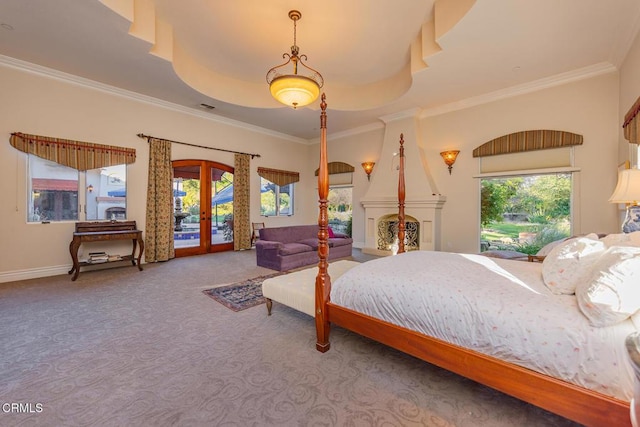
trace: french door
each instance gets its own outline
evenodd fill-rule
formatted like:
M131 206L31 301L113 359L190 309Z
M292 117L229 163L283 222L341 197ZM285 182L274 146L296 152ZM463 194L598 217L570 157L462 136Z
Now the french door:
M215 162L202 160L177 160L172 162L174 178L173 184L174 196L174 240L176 257L195 255L213 252L233 250L233 179L234 167Z

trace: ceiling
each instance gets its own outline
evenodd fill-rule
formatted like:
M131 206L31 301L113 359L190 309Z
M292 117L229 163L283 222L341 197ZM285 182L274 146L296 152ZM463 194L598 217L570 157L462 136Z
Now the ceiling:
M295 111L271 99L265 77L267 70L281 63L293 42L293 23L288 16L289 9L298 9L303 15L297 26L297 44L308 57L307 64L321 72L325 80L330 134L383 123L380 118L411 110L429 114L613 70L620 66L640 26L640 2L636 0L354 0L288 0L198 1L144 0L1 0L0 13L0 63L11 63L12 58L193 109L204 115L202 104L213 106L206 114L223 120L250 124L304 142L318 138L319 102Z

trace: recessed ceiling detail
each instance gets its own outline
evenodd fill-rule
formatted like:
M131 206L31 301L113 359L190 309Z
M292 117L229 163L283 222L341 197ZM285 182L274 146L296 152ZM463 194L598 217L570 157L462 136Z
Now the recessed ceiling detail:
M428 59L441 51L438 40L458 23L475 4L475 0L429 0L406 2L400 9L394 0L376 0L376 8L371 8L369 0L328 0L324 2L297 2L296 6L304 15L305 22L298 30L301 49L317 69L321 70L325 80L323 90L331 99L331 108L336 110L355 111L372 109L391 103L406 94L414 83L414 75L428 69ZM171 62L175 73L188 85L211 98L241 106L257 108L286 108L271 97L263 75L291 44L291 23L287 16L289 2L282 0L266 2L262 0L191 2L187 8L179 2L164 0L100 0L103 4L132 22L128 33L152 44L150 53ZM308 107L319 108L316 102Z

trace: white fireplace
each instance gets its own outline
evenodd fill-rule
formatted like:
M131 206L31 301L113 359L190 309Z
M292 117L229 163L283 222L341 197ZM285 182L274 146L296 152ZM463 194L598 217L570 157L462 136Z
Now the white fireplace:
M405 202L405 218L411 217L411 227L416 229L416 241L412 242L411 249L428 250L440 250L441 210L447 198L438 193L422 148L419 143L420 134L415 110L397 115L382 118L386 125L383 145L368 191L360 202L365 210L365 243L362 249L364 253L380 255L391 255L391 248L384 247L387 243L382 243L387 237L388 231L385 223L391 215L398 214L398 201L397 197L399 160L398 156L400 133L404 137L406 197Z

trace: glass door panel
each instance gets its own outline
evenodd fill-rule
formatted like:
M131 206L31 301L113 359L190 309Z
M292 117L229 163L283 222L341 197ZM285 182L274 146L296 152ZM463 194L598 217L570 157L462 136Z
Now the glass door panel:
M174 244L177 257L229 250L233 250L233 167L205 160L177 160L172 162L174 174L173 188L174 192Z

